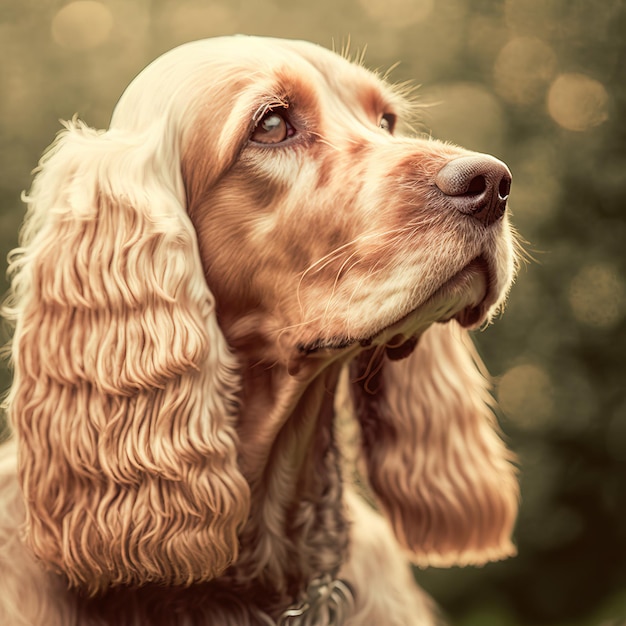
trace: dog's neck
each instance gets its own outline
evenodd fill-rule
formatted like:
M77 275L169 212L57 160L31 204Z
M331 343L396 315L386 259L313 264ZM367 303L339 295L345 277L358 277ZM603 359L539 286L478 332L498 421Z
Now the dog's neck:
M283 365L250 364L243 369L242 409L238 421L238 432L240 439L240 462L243 473L253 486L270 472L278 453L281 457L290 456L290 461L296 464L302 462L311 449L312 438L317 425L321 423L328 428L332 427L333 408L332 404L341 364L336 362L328 366L318 363L312 363L306 368L301 369L295 376L289 374ZM299 434L294 441L294 430Z
M232 575L239 586L253 586L262 590L265 597L273 596L271 610L285 608L285 603L292 604L314 579L336 575L347 551L348 531L343 512L339 454L334 439L334 398L342 363L336 362L329 364L311 359L295 376L289 374L286 367L262 364L250 365L244 372L242 412L239 422L241 468L251 485L253 514L241 534L242 549L239 560L232 569Z

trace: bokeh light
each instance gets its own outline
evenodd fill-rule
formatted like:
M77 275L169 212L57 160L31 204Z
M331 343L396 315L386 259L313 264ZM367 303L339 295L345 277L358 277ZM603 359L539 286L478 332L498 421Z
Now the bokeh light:
M608 264L591 264L583 267L571 281L568 293L569 302L574 316L581 322L587 325L602 328L609 328L614 326L623 318L626 304L626 288L623 280L618 274L615 268Z
M532 104L544 96L546 88L556 69L557 62L555 53L547 44L536 38L528 37L516 37L507 42L497 56L494 67L494 81L495 89L502 99L513 104L522 105Z
M568 73L559 75L551 85L548 93L547 106L549 113L556 123L566 129L576 131L585 131L599 125L608 119L608 94L603 84L595 79L580 73Z
M497 390L498 401L506 414L518 427L525 429L542 429L554 416L554 388L548 372L538 364L520 364L508 370L501 378L498 383Z
M104 43L110 36L114 22L111 10L104 3L93 0L79 0L66 5L57 12L52 21L51 25L52 37L57 44L67 49L76 51L92 49Z

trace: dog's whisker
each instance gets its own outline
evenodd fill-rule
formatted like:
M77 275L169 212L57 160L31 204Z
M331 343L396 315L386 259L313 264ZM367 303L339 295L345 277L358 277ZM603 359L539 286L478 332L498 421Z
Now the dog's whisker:
M300 294L303 282L309 273L317 273L321 271L330 264L339 259L341 254L347 249L366 242L372 239L378 239L391 236L404 232L407 226L399 228L376 232L364 235L360 235L349 241L339 246L311 264L301 273L296 290L296 298L301 315L304 315L304 308Z
M387 248L400 238L400 234L414 230L413 226L406 226L397 229L393 229L384 233L376 233L375 238L391 237L390 241L381 242L372 250L368 251L370 255L377 255L381 249ZM354 250L342 263L339 269L337 270L331 291L325 310L323 318L326 318L328 312L331 306L332 300L335 294L337 286L347 265L354 256L360 252ZM325 260L321 267L315 269L316 272L320 271L335 259L331 258ZM343 251L346 245L353 245L354 241L339 248L335 252ZM358 261L350 266L349 272L362 261ZM299 289L305 275L303 275L299 283L298 287ZM353 294L348 301L348 306L354 296ZM298 301L301 307L301 303L298 297ZM367 275L371 275L369 270ZM360 280L358 284L360 285L362 281Z
M351 240L341 245L311 264L304 272L304 275L314 270L321 271L328 263L333 261L335 256L347 248L359 244L363 244L372 239L379 239L395 235L404 233L407 229L412 227L406 225L401 227L396 228L385 231L378 231L367 234L357 236Z
M374 275L381 270L374 271L374 268L369 268L366 273L362 276L354 287L350 296L347 301L347 329L348 335L350 332L350 325L353 318L352 311L352 305L353 301L357 294L363 293L362 285Z
M337 271L333 284L323 316L324 320L327 316L330 309L332 301L335 295L337 286L340 280L342 274L345 268L350 261L358 252L355 252L345 259L341 266ZM358 260L350 266L349 271L351 270L362 262L361 260Z

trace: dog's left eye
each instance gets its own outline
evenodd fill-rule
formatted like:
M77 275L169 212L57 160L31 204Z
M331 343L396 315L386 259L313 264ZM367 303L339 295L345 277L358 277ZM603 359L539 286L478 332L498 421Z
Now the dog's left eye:
M379 127L384 130L392 134L395 126L396 120L396 116L390 112L383 114L379 123Z
M295 132L294 128L289 122L285 113L269 109L260 120L254 130L251 136L251 140L258 143L267 144L275 144L280 143L292 136Z

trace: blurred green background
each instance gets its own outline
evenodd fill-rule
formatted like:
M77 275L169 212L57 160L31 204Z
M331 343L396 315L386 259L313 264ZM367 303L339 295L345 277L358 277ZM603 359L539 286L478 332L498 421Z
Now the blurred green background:
M0 0L0 281L4 281L5 255L14 245L23 213L19 193L30 186L30 172L59 127L58 119L77 114L93 127L106 127L116 99L135 74L158 54L184 41L223 34L246 33L306 39L339 49L350 37L353 49L367 47L366 65L384 70L401 60L391 77L395 81L412 80L421 85L417 95L425 104L421 130L476 150L489 152L506 161L515 175L510 210L534 260L522 269L505 315L476 340L496 380L504 430L521 463L522 507L516 534L518 558L478 569L428 570L415 574L456 626L616 626L626 624L626 407L624 355L626 351L626 205L626 123L626 7L622 0L320 0L311 3L282 0L112 0L67 2L50 0ZM7 389L10 374L0 368L0 387Z

